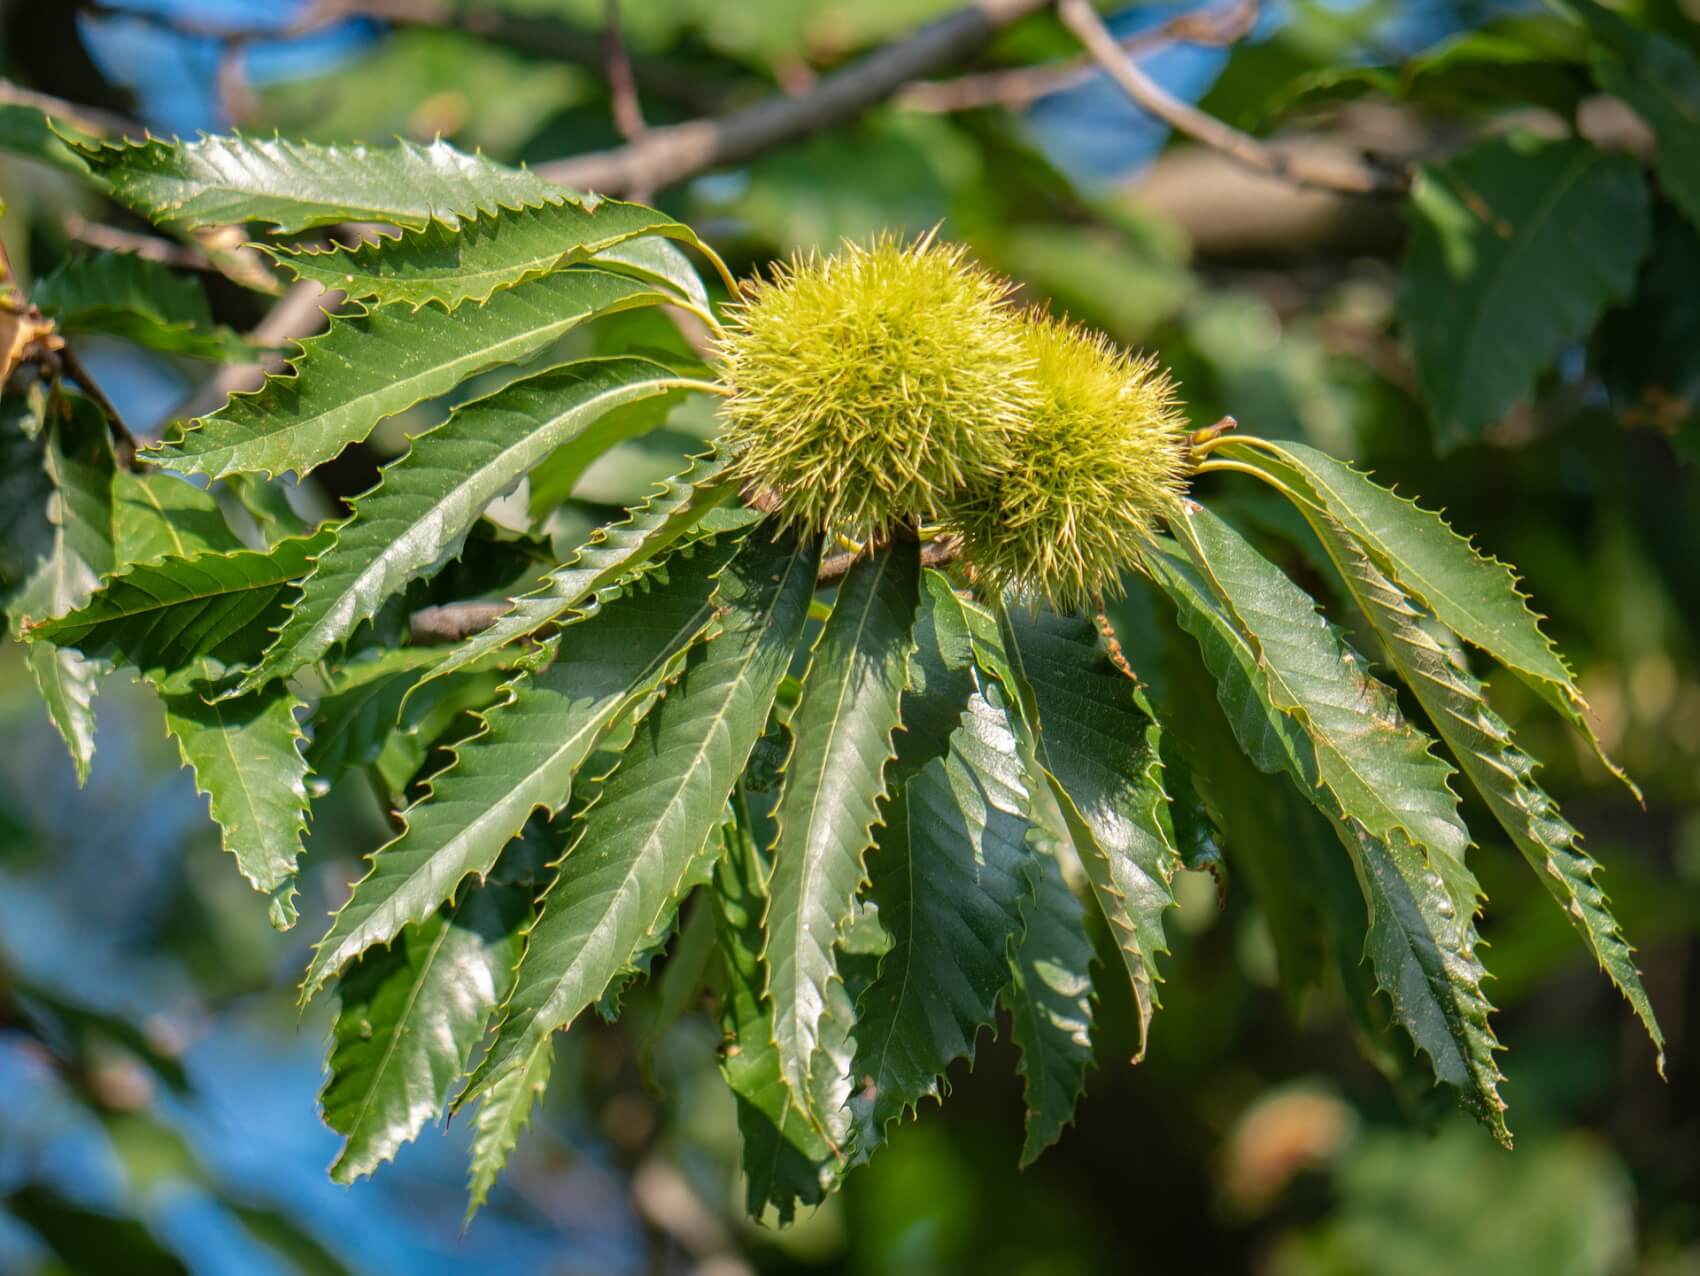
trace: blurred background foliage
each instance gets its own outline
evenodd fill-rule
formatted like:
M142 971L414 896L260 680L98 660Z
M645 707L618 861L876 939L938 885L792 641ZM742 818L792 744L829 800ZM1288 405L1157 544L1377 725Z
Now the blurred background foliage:
M951 110L924 86L839 128L650 197L699 229L740 272L848 237L942 226L1040 301L1159 355L1176 370L1197 426L1229 412L1264 436L1302 439L1376 470L1516 565L1581 676L1607 745L1647 791L1643 811L1518 684L1502 678L1494 695L1598 859L1672 1045L1661 1083L1644 1036L1502 839L1488 834L1472 862L1494 904L1485 919L1519 1149L1507 1156L1395 1060L1366 1061L1336 994L1293 991L1322 952L1275 952L1265 912L1308 905L1229 845L1227 893L1187 874L1165 1001L1146 1061L1128 1068L1134 1025L1101 1005L1097 1071L1073 1129L1034 1168L1018 1173L1022 1105L1006 1041L987 1041L940 1116L908 1127L832 1201L784 1232L742 1223L732 1100L714 1078L714 1027L671 1004L665 964L620 1028L591 1021L563 1037L548 1104L486 1212L461 1236L463 1128L420 1140L385 1173L345 1190L324 1177L338 1140L313 1115L328 1017L322 1004L297 1021L291 983L314 927L276 934L228 866L149 701L114 678L89 787L81 793L10 645L0 663L0 1270L44 1273L999 1272L1254 1271L1273 1273L1700 1273L1700 446L1689 406L1700 383L1700 240L1661 200L1640 287L1503 418L1466 440L1432 430L1395 316L1408 233L1400 200L1342 197L1248 175L1143 116L1102 78L1075 74L1028 100ZM254 0L5 3L0 68L13 84L181 133L234 126L330 140L443 137L506 161L541 162L619 142L604 58L605 0L321 6ZM1541 8L1492 0L1281 0L1239 8L1248 29L1230 48L1153 40L1143 65L1164 87L1243 128L1406 163L1517 130L1648 152L1646 124L1594 87L1582 30ZM948 0L634 0L619 12L645 120L661 124L784 91L953 7ZM1 233L21 275L40 279L105 236L142 230L49 166L0 156ZM549 530L564 545L643 492L714 426L700 405L681 406L658 429L580 474L537 475L575 497ZM82 353L134 426L155 434L211 366L99 336ZM370 791L348 782L315 822L302 913L331 908L384 823ZM1166 614L1135 584L1116 616L1134 662L1160 693L1209 702ZM1212 499L1325 598L1330 577L1275 501L1212 475ZM980 70L1074 57L1064 28L1043 14L1002 34ZM576 353L644 344L689 353L673 325L649 311L572 336ZM348 494L433 415L393 419L309 501ZM1310 816L1247 771L1245 800L1268 838L1314 839ZM1637 0L1634 19L1700 53L1692 0ZM205 274L212 315L235 332L254 328L264 300ZM1158 28L1188 6L1138 5L1108 15L1119 37Z

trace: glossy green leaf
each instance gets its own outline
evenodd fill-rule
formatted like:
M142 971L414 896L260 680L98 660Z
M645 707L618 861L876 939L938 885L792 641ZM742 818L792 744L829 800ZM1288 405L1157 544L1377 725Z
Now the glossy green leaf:
M51 547L8 607L16 630L25 630L30 642L25 658L51 719L68 748L80 782L86 781L95 746L93 701L97 688L97 670L91 662L95 653L77 651L40 639L43 627L32 623L47 620L50 624L84 606L115 565L112 495L114 461L103 416L84 398L61 398L49 409L43 464L53 492L47 514L53 530Z
M1332 823L1351 856L1370 914L1368 953L1397 1020L1430 1058L1437 1076L1457 1088L1465 1105L1508 1142L1497 1084L1500 1079L1473 920L1481 893L1463 860L1469 836L1458 818L1447 765L1429 751L1429 741L1401 717L1391 691L1369 676L1366 665L1315 611L1313 601L1217 518L1200 508L1179 524L1186 552L1160 545L1146 557L1155 579L1176 602L1183 627L1194 635L1218 684L1218 696L1243 749L1263 771L1285 771Z
M330 1172L335 1181L347 1183L371 1173L441 1113L452 1088L466 1068L492 1011L511 988L523 925L531 913L529 889L492 882L466 891L422 924L409 926L389 948L368 953L338 982L340 1004L329 1059L330 1077L320 1096L326 1123L346 1140Z
M724 610L717 633L689 653L683 674L646 716L615 770L580 819L576 836L528 936L519 977L493 1044L468 1093L523 1062L530 1052L603 996L676 912L690 883L703 872L704 856L721 848L716 832L735 783L766 724L775 695L803 633L819 561L818 540L756 529L721 576L715 604Z
M52 552L56 531L49 515L55 486L47 468L40 412L43 405L24 396L0 396L0 598L9 608L12 594Z
M711 880L715 859L721 849L719 838L711 837L691 860L673 893L673 901L662 910L661 918L640 937L629 959L612 980L594 1006L596 1015L608 1024L619 1023L626 1013L628 995L636 987L649 979L656 961L676 947L680 932L682 911L688 898Z
M872 843L904 687L918 601L920 572L918 546L911 540L897 542L858 560L843 581L804 678L800 702L790 721L793 742L776 811L778 834L774 848L764 962L781 1072L797 1106L841 1149L846 1135L854 1014L839 971L835 947L865 881L863 857Z
M909 662L909 680L900 703L900 731L895 738L896 756L887 769L887 783L894 793L931 761L944 758L977 684L973 670L973 650L963 611L948 579L938 570L925 569L913 633L915 648Z
M346 247L267 249L287 271L354 298L409 305L414 311L434 302L450 311L465 302L484 302L499 290L582 261L642 236L659 235L697 246L700 242L688 227L646 206L606 199L589 205L569 200L481 216L452 227L437 221L421 230Z
M717 908L718 945L727 983L720 1016L726 1039L720 1057L721 1071L736 1100L738 1126L742 1136L747 1208L757 1218L771 1205L781 1226L792 1221L797 1204L818 1205L837 1178L837 1162L832 1150L793 1101L780 1069L770 1006L764 1001L760 953L764 943L763 917L768 906L767 869L753 831L744 819L726 826L726 848L716 868L713 898Z
M732 499L737 486L722 480L723 459L694 462L679 474L661 483L658 491L642 504L629 509L625 519L597 528L589 539L528 593L510 599L510 607L494 624L455 647L429 677L443 677L508 644L529 637L548 624L560 622L622 576L654 560L698 524L705 514Z
M571 439L597 452L621 440L625 417L609 415L614 408L673 389L706 383L687 381L646 359L626 357L573 363L512 384L493 395L464 406L441 425L415 438L409 453L383 469L380 485L352 502L353 517L338 526L334 544L320 554L276 640L244 684L244 690L290 674L323 656L379 610L389 596L459 555L465 537L489 503L511 488L538 462Z
M523 1065L508 1072L487 1091L481 1101L475 1118L469 1181L469 1201L466 1217L468 1222L485 1203L530 1117L533 1108L546 1092L554 1059L552 1040L541 1043Z
M1298 497L1298 503L1401 676L1485 802L1599 963L1639 1016L1662 1057L1663 1037L1633 961L1633 951L1624 936L1595 877L1600 867L1580 846L1579 835L1535 780L1537 765L1515 742L1508 726L1485 701L1482 685L1424 627L1425 616L1371 558L1371 551L1330 510L1321 484L1332 476L1347 475L1369 488L1367 480L1328 458L1310 458L1307 449L1296 454L1303 468L1267 456L1258 459Z
M466 154L439 140L423 146L403 140L389 146L329 146L236 134L185 141L152 140L78 145L78 152L105 181L113 198L153 223L191 229L251 222L267 223L275 232L288 233L350 221L387 223L412 229L561 199L568 193L528 171L505 168L477 154Z
M310 530L310 522L295 509L288 496L287 488L294 485L286 480L275 480L247 474L231 474L221 480L224 487L253 520L262 541L267 544L273 544L286 537L304 535Z
M1342 857L1332 828L1289 781L1284 769L1268 774L1247 757L1219 705L1217 681L1203 662L1197 643L1170 616L1159 611L1154 596L1150 620L1160 628L1161 668L1164 676L1165 744L1192 770L1195 786L1222 838L1222 848L1230 870L1247 889L1270 932L1285 1004L1296 1012L1323 981L1325 958L1330 955L1322 908L1310 879L1314 862L1338 863ZM1362 963L1364 926L1350 939L1349 965L1355 970ZM1365 910L1349 865L1344 870L1358 914ZM1321 853L1311 853L1310 843L1321 840Z
M1511 567L1479 552L1436 514L1376 484L1351 467L1303 444L1259 442L1257 446L1236 443L1223 452L1246 464L1261 465L1265 453L1296 469L1332 518L1360 544L1376 566L1463 640L1481 649L1522 679L1585 735L1605 765L1639 795L1619 769L1607 758L1589 717L1588 707L1567 665L1529 607Z
M451 315L433 307L414 315L404 307L382 307L335 320L324 334L302 340L285 373L269 377L258 391L238 395L190 429L175 431L144 456L170 469L217 478L243 471L272 475L306 471L340 453L347 445L365 439L379 421L446 393L476 372L533 358L574 327L595 316L667 300L652 285L605 271L576 267L505 290L486 305Z
M1534 778L1539 765L1515 743L1508 725L1487 705L1481 683L1460 667L1421 625L1421 617L1392 583L1351 546L1340 545L1340 568L1401 674L1495 816L1606 973L1632 1006L1659 1052L1659 1068L1663 1071L1663 1037L1634 963L1633 949L1624 937L1596 876L1600 865L1580 847L1579 835Z
M257 891L269 897L268 917L277 929L287 929L295 923L295 874L307 822L306 763L299 748L305 741L295 714L303 702L281 684L237 699L210 704L192 692L164 696L166 731L177 741L183 762L194 771L197 792L207 796L214 822L219 826L224 849L233 855L242 874Z
M1262 674L1268 704L1282 716L1276 726L1284 752L1292 734L1287 722L1298 726L1315 751L1314 780L1332 794L1340 810L1363 823L1374 837L1402 828L1419 845L1461 864L1470 839L1449 784L1453 768L1433 752L1431 739L1403 718L1390 691L1370 675L1368 667L1316 610L1315 602L1217 516L1201 508L1179 525L1182 544L1238 627Z
M1143 1056L1151 1017L1158 1004L1156 955L1167 952L1161 915L1174 904L1172 880L1180 865L1163 778L1159 728L1137 687L1116 669L1101 647L1091 620L1044 613L1032 618L1012 609L1003 612L1004 649L1017 683L1013 689L1034 738L1033 750L1055 797L1099 905L1114 934L1132 986L1140 1029L1138 1058Z
M403 699L443 657L439 649L410 647L383 651L349 662L337 670L311 715L312 741L307 751L315 791L327 790L345 771L374 764L398 725Z
M1018 1068L1024 1079L1028 1110L1022 1164L1030 1164L1070 1121L1093 1055L1091 1044L1094 951L1083 906L1062 876L1061 857L1080 863L1074 835L1090 836L1076 813L1074 832L1060 806L1056 790L1037 757L1032 690L1009 655L998 616L949 589L948 583L928 572L929 595L967 637L975 665L1027 698L1017 700L1012 720L1029 793L1028 816L1034 826L1029 835L1031 897L1023 901L1022 932L1009 938L1011 979L1003 995L1011 1016L1012 1040L1022 1053Z
M730 547L718 546L671 558L665 574L609 604L593 621L569 628L553 641L553 663L539 674L524 673L509 683L507 698L483 716L484 729L455 749L455 761L432 779L428 796L405 811L406 830L370 857L371 865L317 947L301 992L309 999L329 978L367 948L391 941L406 925L424 922L471 876L484 877L535 810L559 811L571 798L575 775L605 728L648 697L672 661L695 641L712 619L713 578L730 554Z
M34 107L10 102L0 104L0 150L50 165L74 176L86 178L90 172L89 166L64 139L62 134L78 135L79 131L62 120L54 119L50 127L49 116Z
M600 268L662 283L704 311L710 310L710 301L699 272L679 243L656 234L632 238L597 252L592 260ZM728 276L724 264L705 243L693 238L689 241L702 254L707 255L725 281Z
M1072 1120L1093 1057L1092 944L1086 928L1085 909L1064 880L1055 842L1036 834L1028 840L1032 850L1027 868L1033 897L1023 902L1020 936L1011 936L1009 958L1011 979L1002 996L1010 1014L1012 1042L1020 1049L1019 1070L1024 1080L1026 1130L1020 1165L1031 1165Z
M31 288L31 300L66 333L95 332L114 335L159 352L216 361L250 362L254 353L235 332L213 323L210 307L199 281L132 253L105 252L86 259L69 259Z
M1577 141L1539 141L1522 134L1481 143L1445 164L1423 170L1412 195L1412 232L1399 311L1410 339L1425 402L1440 444L1449 448L1472 442L1532 392L1537 375L1571 342L1586 332L1609 305L1627 298L1649 241L1646 185L1634 158Z
M1012 979L1007 948L1021 932L1024 907L1030 900L1027 795L1016 738L996 688L971 697L945 758L928 762L892 804L873 864L871 893L892 943L874 980L857 1001L855 1073L861 1087L851 1099L857 1156L869 1156L884 1140L887 1125L916 1110L924 1097L940 1098L944 1072L956 1059L973 1059L978 1031L995 1023L998 995Z
M84 607L63 618L32 627L30 636L135 669L143 678L169 691L180 691L259 657L269 633L286 615L293 584L307 574L314 556L331 543L329 530L308 537L285 539L268 551L240 550L227 553L206 553L136 565L113 577Z
M190 558L203 553L225 553L243 548L241 540L231 531L213 495L176 476L164 473L121 470L115 475L113 490L116 562L122 567L143 563L156 563L168 558Z

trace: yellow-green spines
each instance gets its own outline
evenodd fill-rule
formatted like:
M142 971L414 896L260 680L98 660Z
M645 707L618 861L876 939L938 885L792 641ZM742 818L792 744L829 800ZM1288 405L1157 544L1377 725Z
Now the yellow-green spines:
M967 261L962 248L937 244L929 236L908 246L886 237L868 246L848 245L836 255L800 257L747 287L720 346L724 377L731 387L724 438L734 456L734 476L770 494L783 518L810 528L870 533L931 515L966 484L983 482L1012 461L1012 440L1036 402L1020 320L1008 303L1008 284Z
M1170 380L1153 359L1130 356L1102 336L1042 314L1026 321L1024 334L1039 398L1017 438L1012 462L989 481L971 486L946 514L947 524L964 537L964 555L987 586L997 590L1011 588L1064 612L1079 609L1100 593L1118 593L1121 573L1130 566L1162 516L1176 508L1183 494L1188 455L1186 426Z

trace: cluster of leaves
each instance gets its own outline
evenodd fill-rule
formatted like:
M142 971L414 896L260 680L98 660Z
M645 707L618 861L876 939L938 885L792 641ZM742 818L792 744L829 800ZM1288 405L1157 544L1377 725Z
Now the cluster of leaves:
M125 668L150 685L240 870L288 927L311 798L362 769L406 809L314 951L303 996L334 986L340 1001L323 1112L347 1141L334 1175L368 1174L449 1107L476 1102L472 1203L483 1201L549 1079L553 1035L593 1009L608 1018L660 956L715 996L725 1034L722 1069L739 1105L752 1210L814 1202L881 1143L1006 1011L1027 1087L1029 1160L1060 1135L1083 1088L1100 997L1131 998L1143 1037L1156 1009L1175 874L1221 850L1256 884L1245 809L1174 686L1161 698L1130 669L1104 618L1012 607L900 537L834 563L817 537L744 507L721 454L709 453L564 557L542 537L497 530L485 513L529 473L577 473L683 393L722 394L712 369L635 354L547 366L557 339L598 316L665 303L715 321L707 292L676 245L702 247L685 225L639 205L589 201L448 146L335 149L235 137L115 146L52 140L137 214L177 231L255 222L284 237L356 220L395 226L396 235L333 250L274 239L266 249L289 274L333 286L355 302L260 388L120 465L98 405L62 385L4 404L7 614L80 771L90 763L98 677ZM1388 1018L1501 1139L1508 1139L1474 922L1481 904L1449 760L1310 598L1221 516L1192 505L1144 544L1136 586L1179 618L1241 754L1334 828L1342 852L1309 870L1332 912L1342 974L1371 1033ZM1227 436L1200 450L1199 470L1253 474L1292 503L1422 715L1659 1045L1662 1041L1631 956L1584 852L1473 673L1463 647L1484 652L1587 733L1583 697L1503 565L1481 555L1437 518L1313 448ZM1577 236L1592 222L1557 212L1616 190L1645 220L1646 182L1635 162L1578 144L1507 141L1425 175L1412 254L1462 264L1407 296L1406 319L1441 429L1469 432L1498 417L1610 298L1624 295L1645 245L1625 232L1605 254L1546 253L1602 272L1596 290L1560 281L1545 298L1495 281L1527 266L1527 236ZM236 353L183 289L135 282L146 263L101 257L41 286L48 316L208 358ZM278 475L309 473L393 418L498 368L505 385L456 406L341 516L310 526L282 496ZM408 642L410 613L501 598L496 622L447 648ZM1628 27L1600 72L1633 56ZM1116 963L1094 965L1100 925ZM1502 192L1504 159L1529 166Z
M1476 144L1418 172L1409 207L1411 229L1399 309L1435 441L1448 450L1474 442L1534 396L1540 378L1580 341L1592 344L1595 364L1625 425L1650 425L1673 434L1686 452L1695 455L1695 373L1685 311L1672 304L1667 285L1700 252L1700 191L1692 147L1700 106L1700 58L1681 42L1588 0L1575 0L1561 17L1518 19L1499 29L1466 32L1399 68L1356 68L1316 73L1289 92L1289 109L1371 94L1422 107L1440 106L1477 115L1538 104L1565 120L1578 120L1590 92L1608 93L1632 109L1649 132L1650 174L1633 154L1576 136L1554 137L1517 131Z

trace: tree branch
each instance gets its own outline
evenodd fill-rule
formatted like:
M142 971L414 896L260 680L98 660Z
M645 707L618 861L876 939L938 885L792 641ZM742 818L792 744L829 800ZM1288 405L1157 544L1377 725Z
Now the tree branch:
M420 609L409 616L409 638L413 645L442 645L461 641L488 628L511 609L511 601L496 602L474 601L450 603ZM927 543L921 548L921 563L927 567L941 567L960 557L962 546L959 537L940 537ZM845 576L861 555L853 552L844 552L827 557L818 568L816 588L835 584Z
M928 113L948 113L992 106L1015 110L1051 95L1085 84L1098 74L1097 62L1089 52L1050 64L984 72L945 81L923 81L902 91L896 100L902 108ZM1220 47L1238 42L1255 27L1260 8L1259 0L1233 0L1223 9L1179 14L1159 24L1117 40L1125 58L1139 58L1175 43Z
M1059 18L1081 41L1093 58L1137 105L1187 136L1227 155L1249 168L1305 188L1355 194L1402 192L1409 184L1402 174L1389 173L1360 160L1354 164L1338 164L1307 155L1281 153L1211 115L1170 95L1127 57L1088 0L1056 0Z
M69 343L56 350L56 356L63 366L65 372L72 377L106 417L113 437L115 451L119 464L127 469L134 469L137 440L110 399L88 371Z
M768 150L847 122L868 108L893 96L907 85L974 55L1002 28L1047 6L1047 0L979 0L836 72L821 77L807 93L795 97L778 95L719 117L650 130L641 140L614 150L592 153L540 165L537 171L547 179L580 189L616 194L634 189L657 191L709 169L740 162Z
M413 612L409 618L409 640L414 646L443 645L461 641L490 627L511 608L511 601L496 602L460 602L429 607Z
M609 89L613 119L620 136L628 142L637 141L647 130L641 107L632 62L623 37L619 0L605 0L604 57L605 76Z
M944 536L927 542L921 549L921 562L924 567L938 567L948 564L960 556L963 544L957 536ZM862 553L846 551L829 557L821 563L817 576L817 587L835 583L847 574Z

